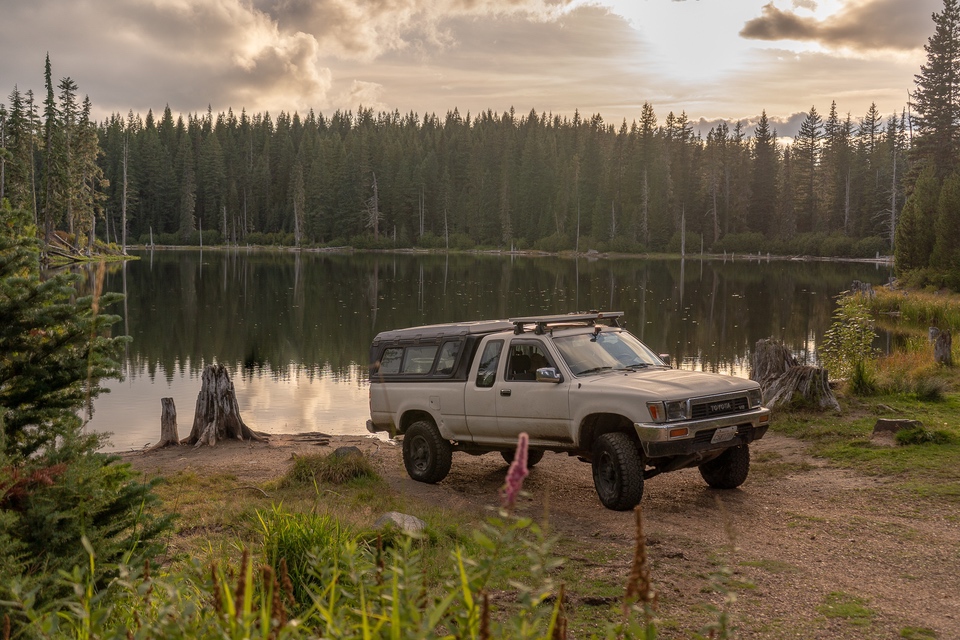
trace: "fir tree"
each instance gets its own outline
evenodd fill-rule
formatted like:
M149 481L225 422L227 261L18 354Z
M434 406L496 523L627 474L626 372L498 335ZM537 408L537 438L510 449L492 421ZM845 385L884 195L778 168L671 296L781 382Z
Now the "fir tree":
M960 141L960 5L957 0L945 0L942 12L933 14L935 31L925 46L927 61L915 77L917 87L913 96L914 124L917 133L914 152L921 168L931 164L937 179L941 180L957 166Z
M960 173L954 172L944 182L941 189L937 209L937 217L934 227L935 241L930 260L931 266L948 274L948 278L951 288L960 289Z
M84 537L97 560L92 578L99 590L124 560L138 565L158 554L157 536L170 524L168 519L155 520L144 511L156 502L151 485L137 482L130 467L97 452L105 436L83 433L80 412L101 392L100 379L118 375L117 357L125 339L105 337L104 333L118 318L100 313L101 308L117 300L115 295L76 296L74 276L59 274L43 281L40 276L38 247L28 211L3 209L0 214L0 354L0 465L0 614L10 615L15 629L25 621L17 602L25 593L32 592L38 610L54 605L65 594L60 572L90 565Z
M917 180L913 193L904 206L896 232L895 251L895 264L897 272L901 275L912 270L924 268L928 266L935 242L934 229L940 197L940 185L935 175L935 168L931 165L924 170Z

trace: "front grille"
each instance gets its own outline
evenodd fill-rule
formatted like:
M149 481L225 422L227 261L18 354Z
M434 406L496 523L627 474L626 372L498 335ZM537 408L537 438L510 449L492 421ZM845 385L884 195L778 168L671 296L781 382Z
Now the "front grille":
M720 399L692 404L692 419L697 419L741 413L747 411L749 407L748 401L746 397L737 397L733 398Z

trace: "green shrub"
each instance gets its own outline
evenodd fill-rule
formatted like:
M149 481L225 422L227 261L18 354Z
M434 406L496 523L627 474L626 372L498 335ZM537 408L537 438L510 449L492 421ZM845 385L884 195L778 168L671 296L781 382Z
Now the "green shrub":
M734 253L755 253L768 250L769 242L762 233L756 232L745 232L741 233L729 234L721 238L711 249L714 253L720 253L724 251Z
M853 248L852 257L861 258L875 258L878 256L886 256L891 254L891 250L889 240L878 236L870 236L857 241Z
M343 530L338 522L329 516L310 513L289 513L276 506L270 512L256 511L263 532L263 549L265 561L277 574L282 573L284 567L292 582L295 600L302 605L310 602L309 590L320 586L316 580L314 568L319 559L335 565L345 540L349 539L349 534Z
M838 298L838 304L831 327L825 332L823 341L818 350L821 362L833 378L849 378L853 375L858 363L862 363L873 355L872 343L875 336L873 318L868 308L859 296L844 295ZM866 369L864 365L859 375L866 376Z
M913 392L920 401L942 401L949 385L947 381L937 377L931 376L923 376L914 381L913 388Z
M897 444L903 446L912 445L935 444L952 444L955 439L949 432L941 430L929 430L922 426L918 426L907 429L903 429L897 432L894 437Z
M380 477L366 457L358 454L344 455L312 455L296 457L293 465L284 477L280 484L290 485L322 483L343 485L356 480L380 480Z
M820 244L819 255L830 257L851 257L854 253L854 240L846 235L833 234L823 239Z
M878 387L875 374L872 368L866 361L861 359L855 362L851 373L850 384L850 389L855 395L863 397L873 395L878 392Z

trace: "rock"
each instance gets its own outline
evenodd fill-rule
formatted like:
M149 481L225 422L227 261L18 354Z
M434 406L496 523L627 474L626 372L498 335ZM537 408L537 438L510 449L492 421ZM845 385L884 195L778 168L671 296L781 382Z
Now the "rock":
M374 528L379 529L392 526L410 535L417 535L421 533L425 530L426 526L425 522L413 516L397 512L388 512L381 516L374 525Z
M362 451L358 447L354 446L341 446L336 449L332 452L331 456L336 458L353 456L351 455L363 456Z
M897 432L905 429L922 428L922 422L910 419L884 419L882 418L877 420L873 429L871 440L877 444L888 446L895 446L896 442L894 437Z

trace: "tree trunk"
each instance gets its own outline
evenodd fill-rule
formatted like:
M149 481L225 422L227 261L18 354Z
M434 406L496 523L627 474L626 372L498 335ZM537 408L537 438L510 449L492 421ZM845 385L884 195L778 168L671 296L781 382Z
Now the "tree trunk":
M946 330L941 330L936 337L934 344L934 358L936 363L947 366L952 366L952 336L950 331Z
M777 379L783 376L789 369L798 365L797 360L781 341L769 338L757 340L751 359L751 366L750 379L758 382L766 394L766 389Z
M764 393L764 400L767 407L788 406L795 404L799 404L821 409L839 411L841 407L829 386L827 373L825 369L809 366L793 366L785 374L771 383Z
M169 446L180 446L180 441L178 431L176 409L173 398L161 398L162 411L161 416L161 433L160 440L147 451L151 451Z
M191 434L181 442L198 446L205 444L214 446L217 441L229 438L262 442L268 439L265 435L251 430L242 420L233 384L223 364L206 365L203 372L201 390L198 396L195 415Z

